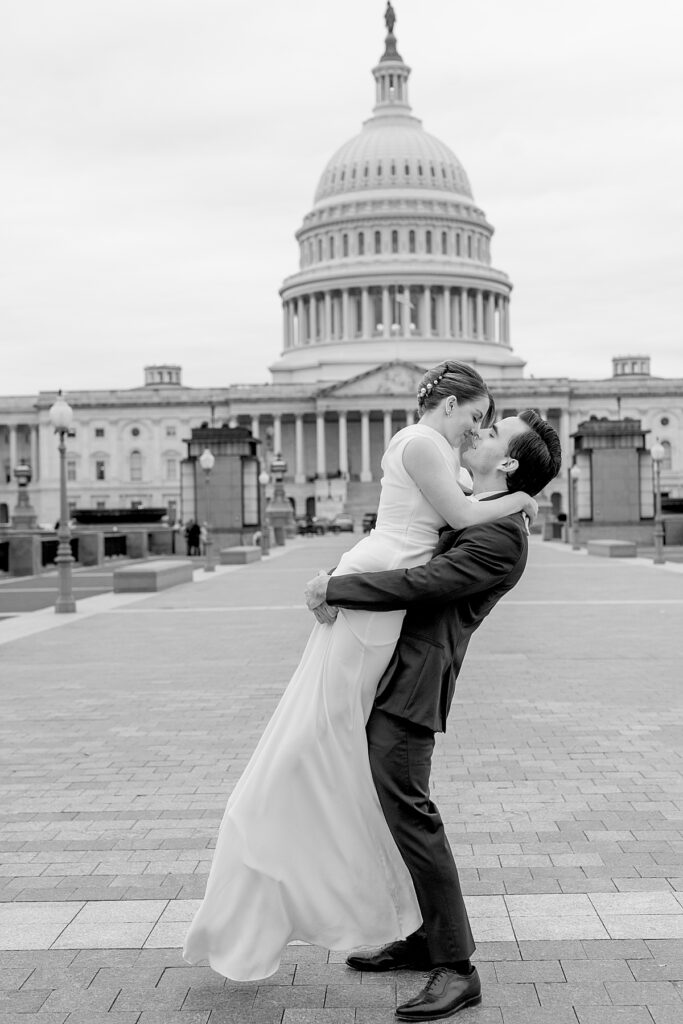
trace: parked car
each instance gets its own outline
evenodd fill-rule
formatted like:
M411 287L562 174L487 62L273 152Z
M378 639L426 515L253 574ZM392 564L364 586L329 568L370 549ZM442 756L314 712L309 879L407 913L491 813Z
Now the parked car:
M329 528L331 532L337 534L340 532L354 532L354 521L352 516L347 513L338 513L332 520Z
M377 519L377 512L367 512L363 514L362 525L363 533L369 533L375 527Z
M297 534L302 535L324 535L327 531L330 525L330 520L323 517L315 517L308 514L297 516L295 521L296 523Z

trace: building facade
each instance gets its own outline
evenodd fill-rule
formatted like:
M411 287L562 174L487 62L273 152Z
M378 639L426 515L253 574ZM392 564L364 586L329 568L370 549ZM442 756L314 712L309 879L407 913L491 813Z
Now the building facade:
M282 285L283 336L280 353L271 366L271 383L204 388L185 388L179 366L147 366L143 386L120 390L69 392L66 397L74 409L74 433L68 443L67 472L71 505L81 507L167 506L171 520L188 518L180 471L192 428L224 424L247 426L259 440L263 462L280 452L287 463L286 489L299 511L330 515L345 509L358 516L378 503L381 455L393 433L416 418L416 389L425 369L449 358L471 363L488 380L502 414L533 406L558 429L565 455L563 471L543 496L556 512L566 509L574 432L589 419L638 419L651 443L656 437L666 446L661 481L665 495L683 498L683 380L652 377L647 355L614 357L611 375L599 380L525 378L523 360L512 351L510 323L511 281L491 263L493 228L475 201L466 172L450 148L426 132L408 104L409 68L400 55L392 30L388 31L383 55L374 70L375 105L361 132L336 151L322 173L312 208L299 228L300 266ZM22 460L32 467L31 498L41 523L53 524L58 514L58 456L47 412L56 395L0 397L0 523L8 521L17 498L13 470ZM590 482L579 480L579 508L588 508L582 489ZM652 511L646 500L641 513L646 520Z

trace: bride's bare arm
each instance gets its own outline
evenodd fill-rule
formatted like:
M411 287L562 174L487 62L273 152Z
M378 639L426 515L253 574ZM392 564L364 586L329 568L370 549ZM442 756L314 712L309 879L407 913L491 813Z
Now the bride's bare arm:
M524 511L533 519L537 512L537 505L534 499L524 492L513 492L496 499L484 502L470 501L452 476L445 471L443 458L427 438L415 437L405 446L402 457L404 467L427 500L452 528L458 529L494 521L517 512Z

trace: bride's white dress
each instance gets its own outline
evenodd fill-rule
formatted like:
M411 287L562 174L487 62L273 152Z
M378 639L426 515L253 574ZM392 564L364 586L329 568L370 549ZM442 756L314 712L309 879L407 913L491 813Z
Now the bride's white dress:
M182 956L192 964L205 959L218 973L237 981L260 980L276 972L284 947L295 939L337 950L388 942L408 935L422 923L411 878L383 817L370 770L365 729L377 685L398 641L404 611L377 613L343 610L332 626L315 624L303 656L229 801L222 821L204 898L187 933ZM447 441L431 427L415 424L394 435L382 460L383 481L376 528L342 557L334 574L412 567L429 560L444 522L424 498L402 465L403 448L416 433L430 439L443 454L444 472L457 477L457 459Z

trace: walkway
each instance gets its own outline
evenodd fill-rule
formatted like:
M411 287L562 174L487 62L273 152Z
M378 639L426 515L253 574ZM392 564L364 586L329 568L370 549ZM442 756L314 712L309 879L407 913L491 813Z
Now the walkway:
M418 989L421 975L363 976L345 968L343 955L305 946L291 946L281 972L264 984L239 985L183 963L178 947L202 891L223 806L299 656L310 622L299 595L316 568L333 565L349 537L297 540L256 565L196 574L195 583L148 597L105 594L80 603L77 616L55 616L50 609L0 623L0 674L3 695L0 745L6 766L0 784L0 1024L389 1024L396 1004ZM678 1024L683 1018L683 834L681 642L683 567L592 558L534 539L528 573L474 638L459 685L448 734L438 744L433 792L444 814L468 898L484 989L484 1004L456 1018L476 1024Z

